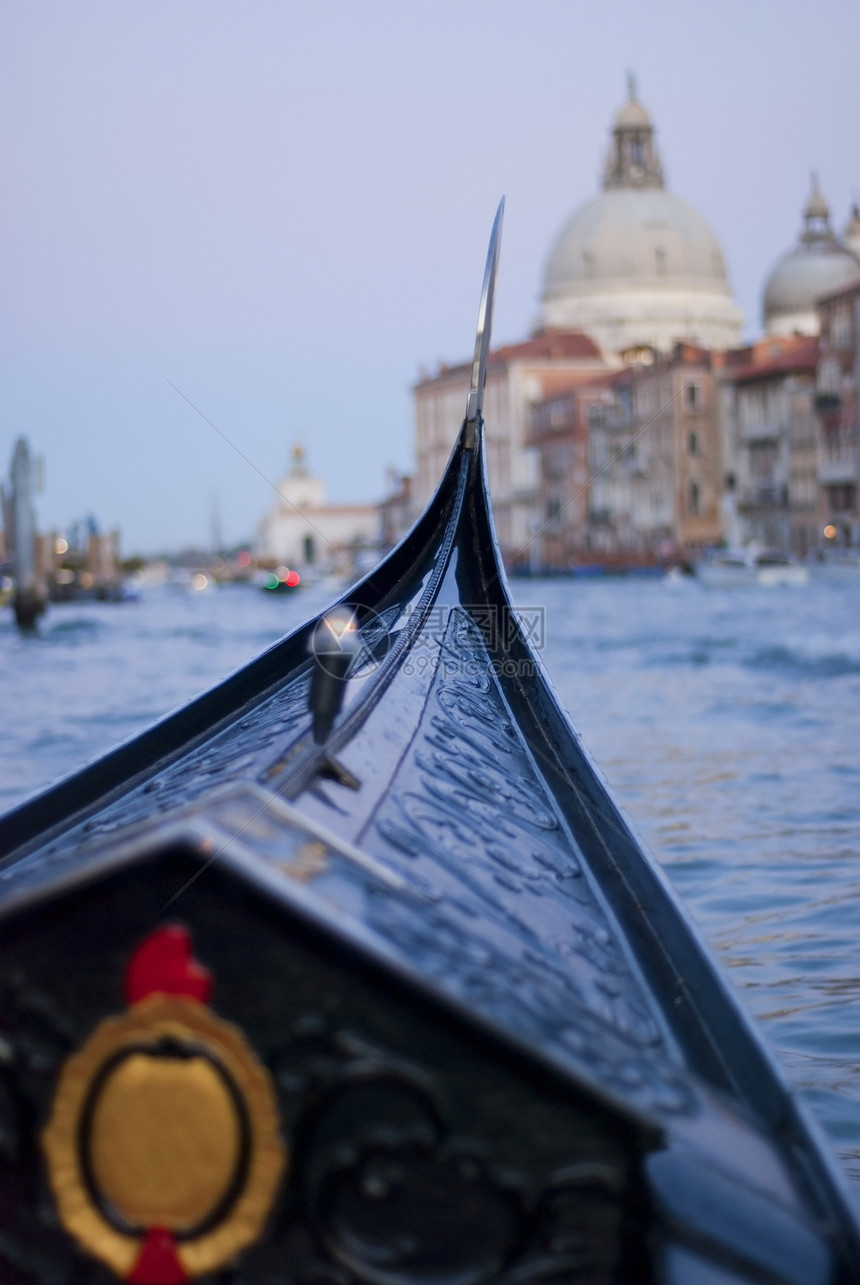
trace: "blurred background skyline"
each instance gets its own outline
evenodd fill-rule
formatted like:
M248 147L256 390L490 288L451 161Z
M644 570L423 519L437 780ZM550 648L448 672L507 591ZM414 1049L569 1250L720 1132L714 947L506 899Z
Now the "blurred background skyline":
M545 256L571 211L598 190L612 118L625 99L628 70L654 122L669 189L703 214L721 243L748 337L760 334L760 291L769 268L796 239L813 169L840 232L860 191L856 130L860 93L854 65L860 40L860 6L848 0L725 3L708 8L667 0L648 7L612 0L598 7L539 0L526 13L520 5L474 0L410 7L383 0L302 7L266 0L108 3L13 2L0 13L5 201L0 238L4 307L0 343L0 474L5 476L15 439L22 434L46 461L46 487L37 504L41 529L62 528L91 511L104 528L120 527L125 554L209 544L215 510L225 545L249 538L274 497L270 486L170 387L169 380L273 483L285 473L293 444L301 442L331 501L379 499L386 467L412 469L412 385L423 368L466 359L471 351L487 239L499 195L508 197L493 339L498 343L524 339L535 323Z

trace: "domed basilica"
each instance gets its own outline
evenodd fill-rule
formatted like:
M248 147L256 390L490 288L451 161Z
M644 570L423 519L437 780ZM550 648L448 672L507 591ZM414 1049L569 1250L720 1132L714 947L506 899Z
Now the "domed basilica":
M582 328L608 353L626 353L641 347L667 352L680 339L718 350L739 343L743 318L732 297L720 245L703 216L666 189L650 116L637 98L632 76L629 83L629 98L616 117L601 192L575 211L551 249L544 273L541 322L545 328Z
M860 216L855 205L842 242L835 235L830 224L830 212L813 175L811 192L803 213L804 225L796 245L780 257L766 279L763 300L763 320L766 333L770 335L818 335L819 323L816 301L821 296L853 282L860 277L860 263L856 256L860 249Z
M720 245L706 219L666 187L653 124L630 79L628 100L614 118L601 191L576 209L556 239L545 262L538 329L528 339L494 350L488 369L485 404L494 427L487 445L498 537L510 565L538 568L571 566L577 559L655 557L657 549L696 550L722 539L750 540L803 553L818 546L821 531L856 531L845 539L860 545L860 516L854 447L842 442L844 407L819 478L817 448L807 432L819 405L819 328L824 327L822 352L838 332L840 354L847 360L853 303L838 292L860 286L860 212L855 208L840 240L831 228L829 208L814 183L797 243L779 258L764 283L764 339L742 341L743 316L733 298ZM450 450L450 427L460 415L472 365L464 362L422 377L415 387L416 456L415 503L429 500ZM851 377L836 370L837 402Z

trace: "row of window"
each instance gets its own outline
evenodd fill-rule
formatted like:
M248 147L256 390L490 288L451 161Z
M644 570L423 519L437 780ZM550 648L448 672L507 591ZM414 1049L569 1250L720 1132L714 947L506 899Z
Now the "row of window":
M614 405L595 404L588 407L588 423L591 428L598 428L607 426L618 420L629 422L632 417L634 404L632 386L622 385L616 389ZM657 414L670 405L672 399L664 394L655 396L655 388L648 386L637 389L636 408L638 415ZM691 382L684 387L684 403L689 410L701 410L704 405L703 391L698 384Z
M696 481L692 479L688 484L686 492L686 509L688 516L701 516L703 512L703 501L701 485ZM560 497L554 496L547 500L545 511L547 524L557 524L560 520L565 507ZM655 513L665 513L666 507L666 497L658 493L651 493L651 506Z

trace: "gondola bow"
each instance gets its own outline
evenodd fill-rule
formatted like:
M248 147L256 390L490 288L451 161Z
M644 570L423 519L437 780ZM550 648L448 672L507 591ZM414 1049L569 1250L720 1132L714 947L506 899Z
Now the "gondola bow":
M325 1282L329 1285L544 1285L652 1282L656 1285L814 1285L858 1279L857 1222L831 1159L659 872L633 836L562 710L509 596L495 540L487 488L482 403L495 266L489 271L467 415L436 495L405 540L342 600L186 708L0 820L0 1280L167 1283L206 1278L236 1285ZM332 621L353 634L348 658L318 642Z

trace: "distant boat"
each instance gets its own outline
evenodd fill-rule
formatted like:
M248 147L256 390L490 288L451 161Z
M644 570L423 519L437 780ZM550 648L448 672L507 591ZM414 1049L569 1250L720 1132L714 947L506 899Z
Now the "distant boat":
M169 574L166 581L168 588L179 593L196 594L215 590L216 584L213 578L200 569L196 571L185 568L174 568Z
M789 555L779 551L762 549L751 546L739 549L716 549L708 551L696 565L695 574L701 584L710 588L728 588L760 585L766 587L799 587L809 582L809 569Z
M256 581L259 587L268 593L285 594L291 594L298 590L303 582L303 576L299 571L281 566L272 570L261 572Z

